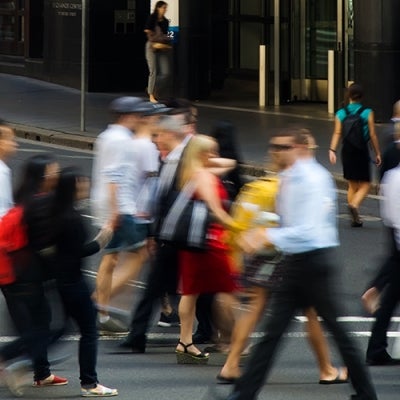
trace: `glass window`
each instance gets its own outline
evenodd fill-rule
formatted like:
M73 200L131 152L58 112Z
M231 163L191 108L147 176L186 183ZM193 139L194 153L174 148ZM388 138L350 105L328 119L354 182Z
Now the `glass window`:
M245 15L252 15L259 16L263 14L263 0L240 0L240 14Z
M337 20L336 22L337 10L336 1L328 0L307 0L306 17L306 77L313 79L327 79L327 58L328 50L335 49L336 43Z
M15 10L16 6L15 1L5 0L0 0L0 9L11 10Z
M240 68L257 70L259 67L259 46L262 41L263 35L263 25L259 23L254 23L242 22L240 25Z

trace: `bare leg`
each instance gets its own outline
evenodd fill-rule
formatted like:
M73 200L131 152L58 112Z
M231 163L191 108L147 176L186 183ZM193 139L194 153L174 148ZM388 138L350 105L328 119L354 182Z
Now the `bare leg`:
M234 308L237 303L235 296L229 293L221 293L216 296L214 303L214 317L213 319L219 335L218 341L221 346L225 346L227 351L227 349L231 340L235 319L234 314Z
M317 359L320 373L320 380L333 380L338 377L339 371L331 363L328 344L322 329L316 312L314 308L307 308L304 312L308 320L307 326L309 342ZM339 376L340 379L347 379L347 369L342 368L340 372L345 376Z
M109 303L111 291L113 272L117 264L118 258L118 254L116 253L104 255L102 259L98 270L96 282L96 298L97 302L100 307L107 307ZM100 314L105 315L109 314L104 310L100 310Z
M358 209L368 193L370 188L370 184L369 182L361 181L348 181L348 189L347 196L348 204Z
M232 334L230 351L223 367L220 372L220 375L227 378L236 378L240 376L241 372L239 367L241 354L247 345L249 336L254 329L258 321L260 320L266 305L267 297L267 293L266 289L259 287L254 287L252 290L254 294L249 305L250 310L243 313L241 317L236 320Z
M186 345L192 343L193 326L195 317L195 312L196 302L198 295L182 295L179 304L180 329L180 341ZM193 354L201 353L194 345L189 347L188 351ZM177 350L184 351L183 345L177 344Z
M161 304L162 312L166 314L167 315L171 314L173 310L173 308L171 305L168 293L164 293L166 294L161 298Z
M129 280L137 278L140 272L142 266L148 257L148 253L146 247L144 247L134 252L130 252L124 253L123 258L116 272L113 276L110 292L107 305L109 304L109 300L119 293L124 286L129 282Z

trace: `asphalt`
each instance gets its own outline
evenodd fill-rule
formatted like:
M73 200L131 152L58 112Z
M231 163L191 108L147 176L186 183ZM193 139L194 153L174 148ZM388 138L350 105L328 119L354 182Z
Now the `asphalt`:
M144 93L86 93L83 100L82 94L79 90L25 77L5 74L0 74L0 117L15 128L17 136L23 138L44 143L49 143L92 151L95 138L109 123L108 105L114 98L124 95L144 96ZM209 132L215 122L221 119L231 120L237 127L236 135L242 155L242 172L247 175L258 176L262 175L264 170L263 166L267 150L268 135L274 131L290 125L302 126L311 129L320 147L317 156L320 162L332 171L339 187L344 188L340 164L331 167L328 158L328 151L334 116L327 113L327 105L320 103L304 103L286 104L278 107L268 106L262 108L258 106L257 86L252 83L245 84L232 81L228 81L224 90L214 93L208 100L194 102L199 111L198 127L200 132L205 133ZM377 132L385 127L379 126ZM370 191L375 194L375 187Z

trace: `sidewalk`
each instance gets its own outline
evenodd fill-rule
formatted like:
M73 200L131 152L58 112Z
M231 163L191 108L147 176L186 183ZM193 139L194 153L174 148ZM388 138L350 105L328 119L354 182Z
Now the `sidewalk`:
M0 74L0 117L9 122L16 130L18 136L26 139L84 149L92 151L94 139L109 123L108 105L114 98L124 95L144 96L144 93L90 93L86 94L84 125L86 130L81 132L81 94L79 90L19 76ZM216 121L222 119L229 119L237 126L237 137L245 166L243 173L249 175L261 175L266 152L269 135L275 131L291 125L301 126L311 129L319 145L317 159L333 173L342 187L340 165L330 166L328 158L328 151L334 117L328 114L326 104L304 103L291 104L275 107L259 108L257 94L252 87L241 93L240 100L235 100L235 86L228 87L222 92L215 93L209 100L196 102L199 112L198 132L208 133Z

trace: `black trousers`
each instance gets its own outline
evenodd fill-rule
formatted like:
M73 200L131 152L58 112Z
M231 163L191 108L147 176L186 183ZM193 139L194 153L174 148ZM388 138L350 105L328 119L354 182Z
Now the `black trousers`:
M27 283L16 283L2 287L8 310L20 337L14 341L3 346L0 350L0 355L5 361L20 356L24 353L28 353L32 359L34 371L34 380L41 380L47 378L50 374L50 367L47 356L47 348L49 341L49 329L51 314L49 305L45 296L42 282L31 282Z
M265 323L265 335L253 350L247 364L243 375L236 385L233 393L229 396L229 400L250 400L255 399L264 382L271 368L278 343L289 324L296 310L304 307L313 306L324 320L327 327L332 333L345 364L348 368L349 376L359 398L363 400L377 400L376 394L368 372L362 360L361 353L345 330L343 323L337 321L337 317L341 315L334 293L333 286L336 273L336 268L333 262L335 258L335 251L331 249L323 249L287 257L279 286L273 294L269 303L269 310Z
M142 297L139 301L134 312L130 327L131 336L143 338L147 331L150 323L155 302L167 293L171 294L175 294L177 289L178 275L178 250L172 245L162 243L157 245L156 255L151 265L151 270L148 277L146 288Z

